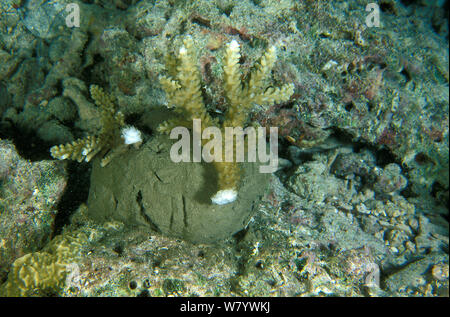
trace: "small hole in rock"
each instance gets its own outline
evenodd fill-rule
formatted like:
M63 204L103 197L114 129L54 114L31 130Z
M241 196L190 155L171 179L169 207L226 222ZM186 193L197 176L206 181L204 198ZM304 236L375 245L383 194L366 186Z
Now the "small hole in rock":
M135 281L131 281L129 284L129 288L133 290L137 288L137 283Z

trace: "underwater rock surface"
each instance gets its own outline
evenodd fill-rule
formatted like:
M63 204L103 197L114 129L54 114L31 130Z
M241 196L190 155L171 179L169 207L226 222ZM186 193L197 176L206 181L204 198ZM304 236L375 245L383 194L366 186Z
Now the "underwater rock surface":
M14 260L30 252L38 250L48 243L53 229L55 216L57 212L57 204L63 193L67 183L67 174L63 167L66 165L62 162L48 161L31 162L21 157L17 152L15 146L9 141L0 139L0 281L6 276L7 270Z
M449 296L448 136L449 108L448 0L379 0L380 27L369 27L366 23L368 1L224 0L149 1L125 0L108 1L76 0L43 1L3 0L0 4L0 140L0 168L0 296L265 296ZM284 168L270 176L269 194L246 209L241 200L251 197L242 187L239 193L239 218L208 203L217 173L206 164L174 164L163 158L173 143L154 139L158 125L170 118L158 121L154 111L167 111L168 99L158 80L160 76L177 77L166 67L188 35L194 41L202 82L202 94L208 113L221 120L227 111L223 92L223 60L228 42L237 41L241 49L240 69L244 78L269 46L277 45L278 59L271 74L275 85L295 83L293 99L267 108L255 107L250 124L279 128L279 154ZM48 162L50 147L100 132L101 112L89 95L89 86L98 85L111 95L127 123L140 129L144 140L153 140L112 161L110 166L94 169L89 210L84 203L91 163ZM185 217L178 197L197 202L204 192L204 215ZM80 28L66 27L66 4L80 5ZM183 239L218 239L214 244L193 244ZM228 239L220 239L245 226L249 218L248 227ZM63 203L55 207L67 183ZM42 161L28 162L30 153ZM183 165L197 165L197 173Z
M139 150L132 150L114 160L105 167L100 167L99 162L95 160L92 172L90 192L88 202L90 216L95 219L104 221L119 220L128 225L140 225L152 230L171 236L180 238L196 243L210 243L227 238L245 227L254 213L260 197L263 196L268 183L269 176L259 172L259 163L243 163L243 175L237 201L221 206L212 204L210 198L217 190L217 174L213 165L205 163L175 163L170 160L169 151L172 141L163 136L157 136L148 142Z
M58 29L64 26L64 13L65 5L57 2L39 1L29 1L26 5L24 10L25 10L23 21L26 28L35 36L46 39L50 39L56 36Z

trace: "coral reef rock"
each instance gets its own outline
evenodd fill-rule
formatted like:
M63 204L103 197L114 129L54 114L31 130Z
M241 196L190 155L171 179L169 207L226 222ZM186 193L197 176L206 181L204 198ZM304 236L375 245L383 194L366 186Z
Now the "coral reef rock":
M7 270L14 260L29 252L39 250L49 241L53 228L57 204L63 194L67 181L66 173L63 167L65 163L50 161L31 162L22 158L10 141L0 139L0 281L5 278Z

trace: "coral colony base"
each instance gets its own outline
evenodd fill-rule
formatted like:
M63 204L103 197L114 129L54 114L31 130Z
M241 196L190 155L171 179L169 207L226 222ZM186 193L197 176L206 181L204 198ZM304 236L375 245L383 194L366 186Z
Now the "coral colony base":
M90 218L102 223L114 220L120 221L133 228L142 228L151 234L155 232L196 243L212 243L226 239L247 226L251 218L257 211L262 198L267 191L271 174L259 172L259 162L239 162L240 172L239 190L230 190L218 191L218 176L213 163L200 162L196 163L174 162L170 157L170 150L174 143L168 136L156 134L145 142L138 150L132 149L115 158L106 167L101 167L99 158L93 159L88 204Z

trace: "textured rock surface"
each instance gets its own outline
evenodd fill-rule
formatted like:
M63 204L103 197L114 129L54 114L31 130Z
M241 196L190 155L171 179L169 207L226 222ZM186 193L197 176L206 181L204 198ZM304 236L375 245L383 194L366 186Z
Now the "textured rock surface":
M269 45L277 44L279 57L272 74L277 83L295 82L295 93L290 103L277 105L256 113L253 120L264 126L279 126L280 155L290 159L293 165L273 175L270 190L244 232L215 245L196 244L139 229L147 226L127 226L110 218L125 216L117 212L130 211L130 219L123 220L130 225L137 201L130 193L130 206L123 204L120 210L104 209L105 222L95 223L87 217L84 204L60 229L63 235L80 230L90 238L82 242L81 257L73 259L72 270L49 294L44 283L28 283L26 295L99 296L449 296L448 263L448 113L449 97L448 0L379 0L381 27L365 27L367 1L223 0L96 1L86 0L33 1L1 0L0 5L0 137L12 139L19 148L47 154L51 145L98 132L100 112L89 97L87 86L97 84L116 97L118 106L130 124L140 128L146 140L157 125L151 109L165 108L167 102L157 78L166 73L166 54L174 55L187 35L195 41L210 113L223 114L226 110L223 94L221 65L226 43L236 40L241 44L243 76ZM25 162L14 152L0 152L0 260L0 288L6 289L5 278L17 285L19 268L26 267L22 275L29 282L28 272L44 267L49 257L36 254L49 253L52 266L55 254L47 246L61 245L55 239L42 249L53 222L54 201L45 199L42 184L53 184L60 177L43 173L36 187L27 185L41 167L58 165ZM81 18L80 28L64 28L57 9L69 3L80 4ZM70 187L84 187L88 182L78 182L71 169ZM73 211L61 209L57 222ZM75 210L82 197L69 201ZM128 179L117 176L116 182L125 183ZM168 197L157 196L159 202Z
M20 157L15 148L9 141L0 140L0 280L3 280L10 265L17 258L41 248L48 242L53 228L54 218L56 214L56 205L62 195L67 182L67 178L63 162L49 161L31 162Z

